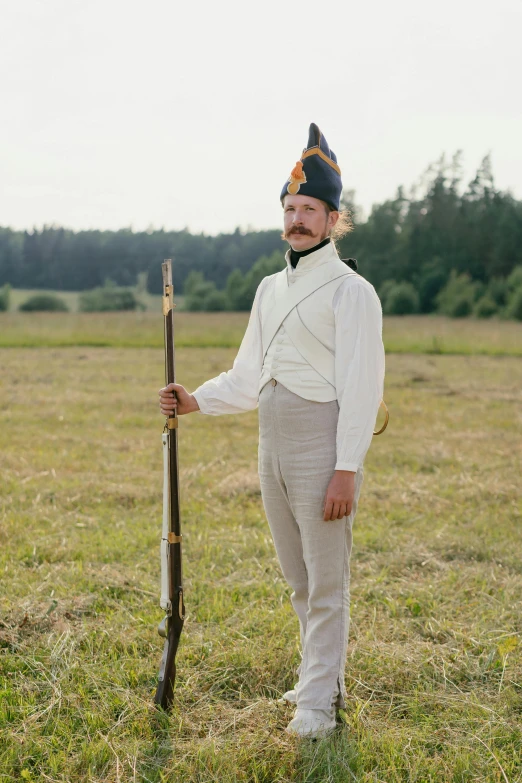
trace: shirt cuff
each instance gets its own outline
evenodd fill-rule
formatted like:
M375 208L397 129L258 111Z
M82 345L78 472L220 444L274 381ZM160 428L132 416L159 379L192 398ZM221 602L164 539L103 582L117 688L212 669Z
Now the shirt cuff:
M206 403L200 391L196 391L191 394L196 400L199 406L199 411L195 412L205 413L209 413L209 407Z
M337 462L335 466L335 470L340 470L356 472L358 471L359 467L356 463Z

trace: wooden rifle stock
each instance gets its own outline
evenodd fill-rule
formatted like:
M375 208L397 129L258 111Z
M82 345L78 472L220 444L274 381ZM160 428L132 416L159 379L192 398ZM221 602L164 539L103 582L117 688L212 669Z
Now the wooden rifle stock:
M172 705L176 671L175 658L184 623L185 609L183 597L179 486L178 451L177 430L178 418L175 414L167 419L163 435L164 467L163 527L161 549L162 591L160 604L166 612L166 616L158 628L159 633L165 639L154 702L166 711ZM166 384L175 383L175 359L173 305L172 261L168 259L162 263L165 360L165 376Z

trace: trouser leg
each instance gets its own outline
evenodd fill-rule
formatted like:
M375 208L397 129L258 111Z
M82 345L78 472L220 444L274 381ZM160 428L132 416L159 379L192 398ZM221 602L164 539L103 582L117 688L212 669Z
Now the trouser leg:
M291 602L300 622L301 650L303 648L306 631L308 606L308 576L302 546L300 531L290 508L284 484L281 486L276 472L263 461L260 472L263 502L283 575L292 589Z
M344 674L349 628L349 607L350 559L352 543L352 526L363 478L362 469L356 475L354 505L350 517L328 522L323 521L323 502L329 482L334 474L336 458L336 429L338 413L337 403L316 403L304 400L279 384L262 390L260 398L260 433L259 466L263 502L284 576L294 591L292 601L300 622L303 655L298 690L298 706L303 709L329 709L336 701L340 707L344 705Z
M292 511L284 482L281 475L278 452L271 422L264 417L262 421L263 425L260 443L258 464L263 504L283 575L293 592L291 596L292 604L299 620L300 628L301 650L303 649L306 630L308 606L308 576L304 559L300 530Z
M308 577L308 598L307 619L299 683L297 691L297 706L303 709L328 709L336 703L343 708L345 691L344 675L349 633L350 609L350 560L352 545L352 527L363 478L362 470L358 471L355 478L355 497L352 514L339 520L323 521L323 499L334 471L315 471L315 476L309 476L307 482L287 480L289 498L300 530L304 561Z

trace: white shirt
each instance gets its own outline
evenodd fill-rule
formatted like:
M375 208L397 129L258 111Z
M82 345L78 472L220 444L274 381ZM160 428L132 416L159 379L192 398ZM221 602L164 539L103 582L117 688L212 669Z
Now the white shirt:
M247 328L232 369L204 383L193 392L202 413L213 415L243 412L257 408L260 390L270 378L275 378L291 391L306 399L322 402L337 399L339 406L336 470L356 471L361 467L370 444L383 391L384 377L384 349L382 341L382 312L380 302L373 287L359 275L346 276L338 286L331 302L332 318L331 338L324 323L319 337L335 355L335 389L302 358L287 336L282 324L264 358L262 343L262 319L271 306L274 294L275 274L263 279L257 289ZM337 256L334 245L330 244L300 259L294 271L290 262L290 250L285 255L289 286L318 266ZM305 316L313 318L313 302L317 292L306 301L312 304L312 309ZM305 325L313 329L315 325L308 320Z

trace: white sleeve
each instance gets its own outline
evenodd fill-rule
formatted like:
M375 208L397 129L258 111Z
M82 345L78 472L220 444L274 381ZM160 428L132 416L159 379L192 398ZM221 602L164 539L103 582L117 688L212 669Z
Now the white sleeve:
M261 293L265 282L268 278L264 278L258 286L249 319L248 325L232 368L227 372L223 372L218 376L205 382L193 392L202 413L211 415L230 414L248 411L256 408L258 404L259 385L263 359L261 331L260 308Z
M380 301L373 287L363 279L356 280L350 278L339 287L334 298L334 309L336 329L335 340L335 368L337 397L339 405L339 415L337 433L337 457L336 470L357 471L362 465L371 441L379 407L383 394L385 365L384 348L382 340L382 311Z

